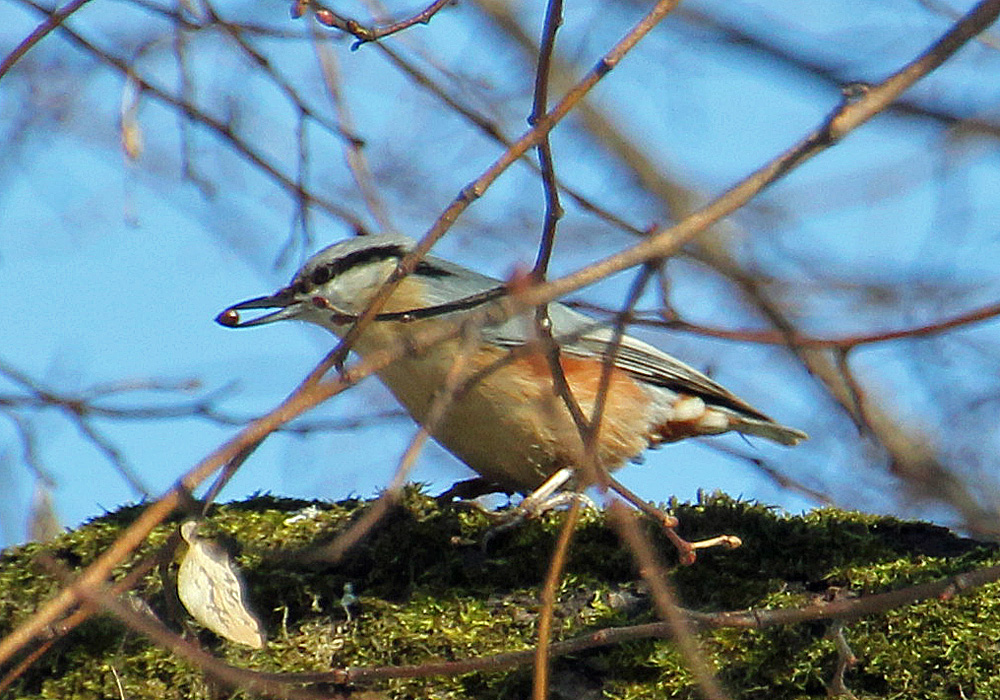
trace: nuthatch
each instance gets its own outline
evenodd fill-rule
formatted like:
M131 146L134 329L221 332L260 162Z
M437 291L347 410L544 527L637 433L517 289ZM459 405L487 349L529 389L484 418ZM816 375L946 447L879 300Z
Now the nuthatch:
M535 490L555 473L582 464L583 444L576 424L557 391L531 312L480 329L467 364L468 375L483 374L474 385L459 393L431 433L437 441L483 477L503 487L525 493ZM794 445L807 437L803 432L777 423L700 372L648 344L624 334L613 357L596 451L598 464L613 471L649 447L686 438L734 431L760 436L785 445ZM215 319L227 327L249 327L287 319L309 321L343 337L415 243L397 235L373 235L350 239L325 248L306 262L289 285L271 295L234 304ZM353 348L361 355L398 346L416 331L444 321L458 321L510 293L505 283L429 255L397 287L375 320L358 338ZM590 417L597 397L606 355L614 336L612 328L555 301L548 305L551 333L559 348L562 372L583 415ZM378 376L418 423L423 423L462 346L457 338L402 357L379 371ZM240 311L277 307L277 311L243 321Z

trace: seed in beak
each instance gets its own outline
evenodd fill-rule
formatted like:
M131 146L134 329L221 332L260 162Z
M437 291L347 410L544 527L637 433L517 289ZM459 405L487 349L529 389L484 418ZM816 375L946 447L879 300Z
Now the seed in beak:
M236 327L240 322L240 317L238 312L233 309L227 309L219 314L215 319L218 324L228 327Z

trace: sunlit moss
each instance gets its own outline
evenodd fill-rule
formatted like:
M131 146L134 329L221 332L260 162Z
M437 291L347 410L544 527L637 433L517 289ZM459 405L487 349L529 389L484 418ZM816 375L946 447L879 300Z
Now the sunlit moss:
M563 517L559 512L494 535L485 551L480 545L492 524L486 515L458 507L441 507L414 487L360 544L335 564L315 554L354 524L370 504L357 499L329 505L262 496L214 508L202 535L232 539L241 546L237 561L248 582L252 602L268 628L269 645L259 652L226 642L180 617L164 592L159 569L149 572L136 591L168 625L196 636L205 649L232 664L264 671L319 671L342 667L394 665L461 659L530 648L537 632L538 594ZM860 594L885 591L996 563L996 549L964 541L935 526L826 509L791 518L764 506L712 495L690 505L675 505L683 536L693 539L724 533L739 535L745 546L735 551L705 551L694 566L670 571L685 606L702 611L799 606L834 586ZM859 698L1000 698L1000 678L995 671L1000 611L996 584L946 601L929 601L851 623L845 633L860 663L846 675L848 684ZM103 698L125 696L136 700L241 697L109 617L99 615L57 642L9 691L15 698ZM702 650L725 686L738 698L782 699L824 697L836 660L835 646L822 622L753 631L721 630L699 636ZM598 629L652 621L649 598L627 551L600 514L585 513L575 535L554 620L555 637L564 639ZM552 670L553 697L699 698L683 660L669 640L634 641L555 660ZM140 510L131 507L95 520L47 545L30 544L0 553L0 634L5 634L59 589L58 571L80 570L109 546ZM530 692L531 672L526 668L456 677L389 681L359 687L397 698L523 698ZM168 522L157 529L131 563L163 546L177 526ZM345 583L351 583L362 604L349 618L341 602ZM666 563L672 567L677 558L654 525L647 524Z

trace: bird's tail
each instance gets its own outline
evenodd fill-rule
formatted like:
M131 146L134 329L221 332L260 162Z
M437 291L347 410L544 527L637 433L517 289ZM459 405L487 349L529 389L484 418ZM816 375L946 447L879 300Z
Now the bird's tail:
M747 416L732 412L730 416L730 429L742 433L762 437L787 446L794 446L809 437L804 431L782 425L769 419L761 419Z

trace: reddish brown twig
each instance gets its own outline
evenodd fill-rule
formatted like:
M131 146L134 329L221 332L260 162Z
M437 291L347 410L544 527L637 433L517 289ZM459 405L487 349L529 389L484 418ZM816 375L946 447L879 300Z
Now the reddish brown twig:
M463 188L420 240L414 250L398 264L396 273L373 298L367 310L344 337L335 355L335 363L342 363L356 339L372 321L403 278L412 271L429 250L451 227L460 215L492 185L500 175L529 149L539 143L549 131L567 115L602 78L609 73L642 38L678 4L679 0L660 0L573 88L569 90L554 108L538 119L537 123L506 151L481 175ZM541 298L530 306L545 302L545 298Z
M549 569L541 594L541 609L538 621L538 631L534 662L533 700L545 700L548 696L548 686L549 666L552 643L552 623L558 591L570 545L581 510L581 500L574 499L561 527L558 539L550 561Z
M791 336L791 343L800 348L848 350L867 345L935 335L978 323L994 320L1000 315L1000 303L993 303L937 321L906 329L828 338L819 338L795 332ZM631 320L632 325L638 325L684 331L704 336L749 343L786 345L790 337L781 331L732 330L691 323L675 317L667 319L638 315ZM572 307L609 315L616 312L609 308L583 301L569 302Z
M666 577L665 571L657 561L652 546L638 527L635 517L618 500L611 503L609 515L623 541L627 544L645 581L649 585L658 615L666 622L671 634L704 696L710 700L727 700L728 696L718 683L709 665L697 645L697 641Z

